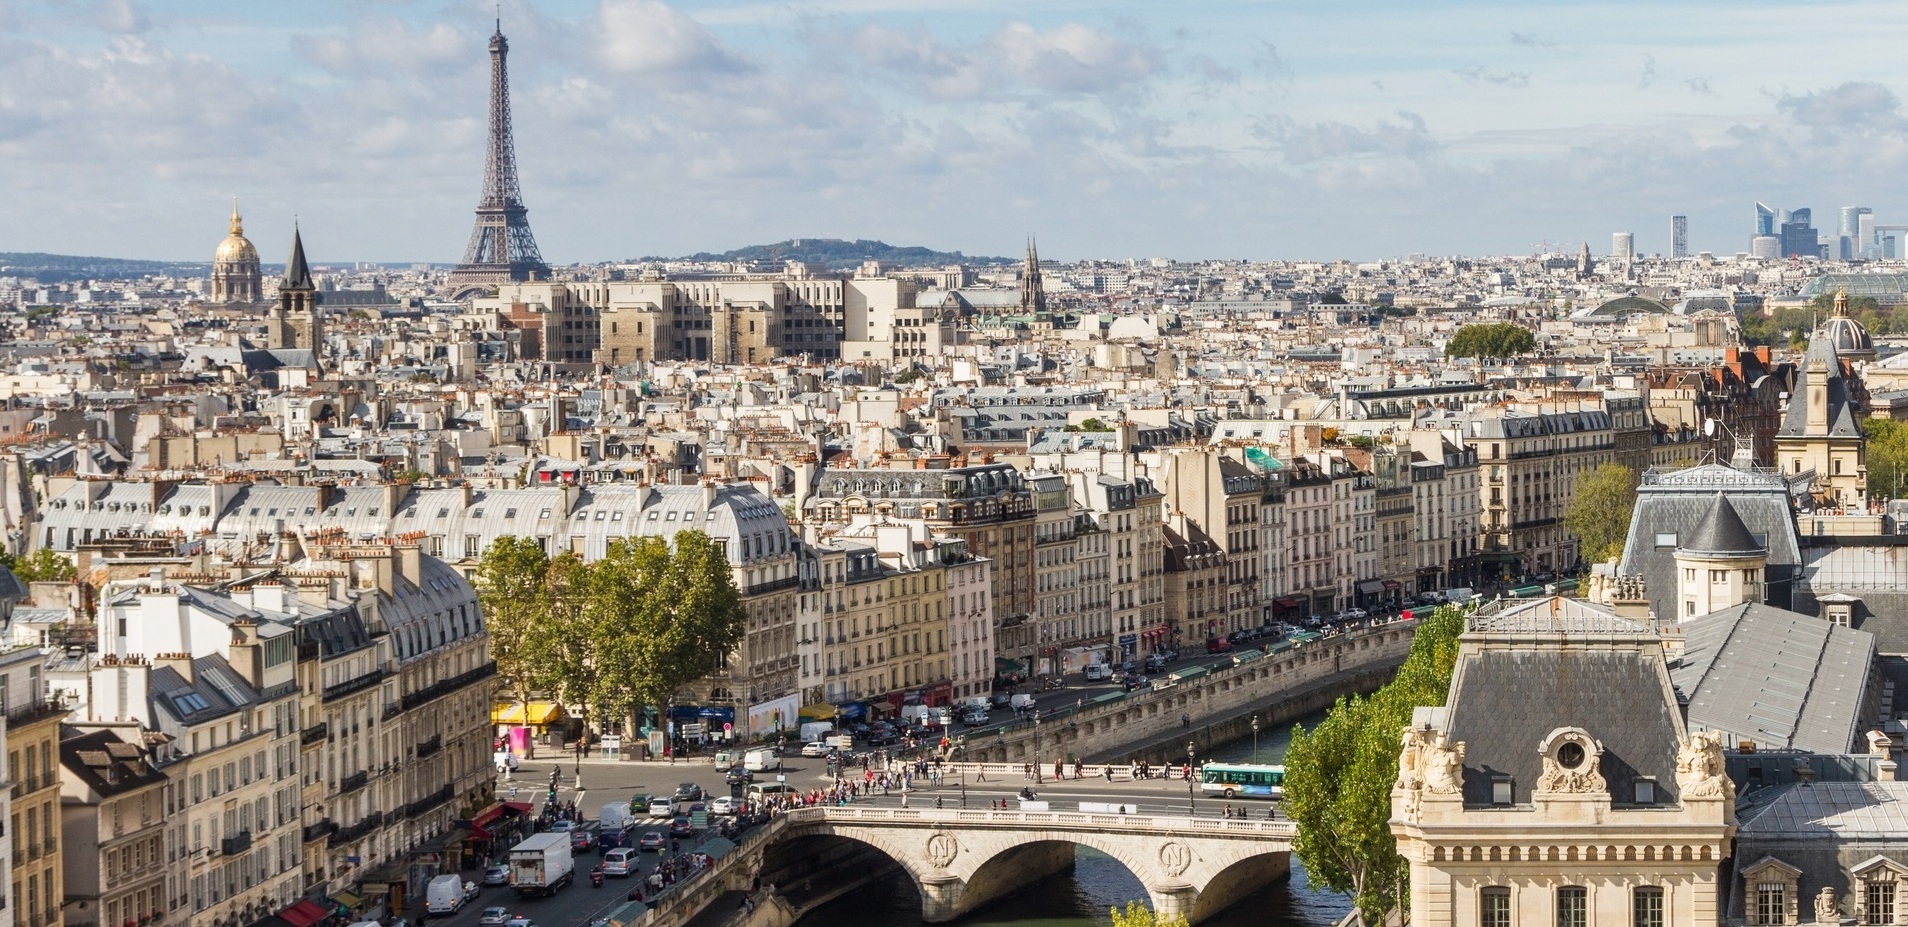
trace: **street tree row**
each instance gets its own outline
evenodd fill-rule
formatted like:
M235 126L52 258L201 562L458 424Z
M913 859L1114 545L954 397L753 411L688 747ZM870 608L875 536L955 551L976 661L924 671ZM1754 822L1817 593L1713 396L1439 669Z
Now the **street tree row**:
M583 709L586 726L592 717L624 717L632 731L647 707L663 712L685 685L716 672L741 641L747 617L723 547L701 531L680 531L670 539L649 537L614 539L602 558L588 562L570 551L550 557L536 539L506 536L493 541L480 560L475 580L499 673L518 702L526 705L534 693Z

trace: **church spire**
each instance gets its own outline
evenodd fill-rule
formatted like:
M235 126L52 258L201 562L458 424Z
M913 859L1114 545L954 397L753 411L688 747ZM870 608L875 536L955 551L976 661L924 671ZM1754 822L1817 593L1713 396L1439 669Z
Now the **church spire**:
M1035 315L1044 314L1047 310L1042 275L1040 269L1036 242L1033 236L1028 236L1025 263L1021 275L1021 294L1020 307L1022 315Z
M303 290L315 289L302 243L301 233L295 223L293 247L287 263L281 286Z
M239 208L238 199L234 194L232 212L230 220L229 234L233 236L243 236L242 220Z

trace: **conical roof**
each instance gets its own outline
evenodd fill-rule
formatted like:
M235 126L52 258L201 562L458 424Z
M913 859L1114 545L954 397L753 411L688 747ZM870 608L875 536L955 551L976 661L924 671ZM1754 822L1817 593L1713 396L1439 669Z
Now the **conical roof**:
M1767 555L1767 546L1756 541L1737 511L1724 494L1718 491L1712 505L1693 533L1678 548L1679 552L1708 555Z
M314 286L302 242L300 231L295 227L292 251L283 276L282 286L300 289L313 289Z

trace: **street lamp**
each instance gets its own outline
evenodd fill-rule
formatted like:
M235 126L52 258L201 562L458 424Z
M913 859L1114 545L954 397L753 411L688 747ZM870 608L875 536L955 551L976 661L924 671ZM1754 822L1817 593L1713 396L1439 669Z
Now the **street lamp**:
M1192 741L1188 741L1186 751L1187 758L1186 777L1188 790L1189 810L1189 816L1196 816L1196 808L1194 802L1194 785L1192 772L1195 755L1195 746Z
M1260 722L1259 717L1255 715L1251 720L1251 729L1253 736L1253 756L1255 763L1258 759L1258 757Z
M1035 770L1036 780L1041 776L1041 762L1039 733L1041 720L1037 709L1033 716L1034 732L1034 747L1032 759Z

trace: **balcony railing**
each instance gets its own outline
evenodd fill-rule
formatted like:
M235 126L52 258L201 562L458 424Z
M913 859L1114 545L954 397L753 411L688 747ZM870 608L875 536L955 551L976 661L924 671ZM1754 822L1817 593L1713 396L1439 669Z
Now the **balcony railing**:
M221 842L221 854L226 855L233 855L244 852L250 849L252 845L252 833L248 829L235 835L224 837Z
M493 662L414 691L403 697L403 709L407 711L436 699L483 679L495 676L497 672L496 666Z
M424 759L441 751L443 744L442 734L438 734L418 744L415 755L419 759Z
M379 669L363 675L325 687L322 694L322 699L328 701L340 698L376 685L384 679L386 674L384 670Z
M303 829L303 840L308 843L325 838L337 830L336 825L328 818L327 818L314 824L306 825Z
M9 730L14 730L48 718L64 716L69 710L62 698L50 698L30 701L7 707L5 714Z
M359 771L341 779L339 785L339 795L347 794L362 788L368 784L369 776L368 771Z
M432 794L413 802L405 807L403 814L407 817L419 815L448 803L456 795L454 786L447 784Z
M311 745L324 740L329 736L328 722L320 722L305 729L301 734L301 745Z
M329 845L336 846L356 840L375 830L384 823L384 816L382 812L374 812L353 826L333 832Z

